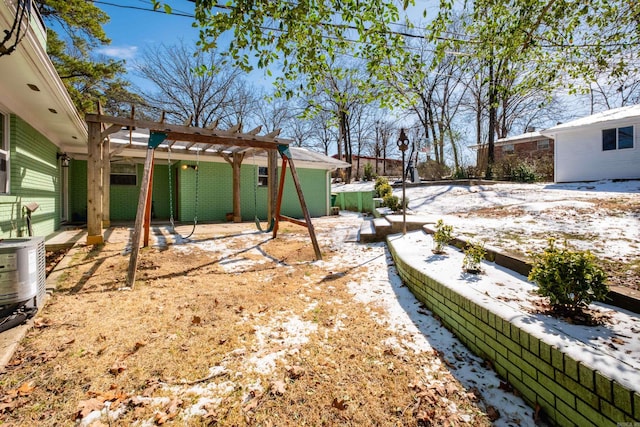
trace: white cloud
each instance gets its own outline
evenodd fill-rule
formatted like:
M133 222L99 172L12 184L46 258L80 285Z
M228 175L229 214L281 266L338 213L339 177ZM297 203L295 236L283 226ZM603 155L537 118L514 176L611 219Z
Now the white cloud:
M116 46L111 46L99 49L98 52L104 55L120 59L133 59L136 55L138 48L137 46L124 46L120 47Z

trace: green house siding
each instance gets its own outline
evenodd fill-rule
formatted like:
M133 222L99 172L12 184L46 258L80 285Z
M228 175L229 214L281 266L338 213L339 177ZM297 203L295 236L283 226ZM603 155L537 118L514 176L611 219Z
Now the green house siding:
M304 197L310 216L315 217L327 215L330 192L330 186L327 171L318 169L302 169L298 168L297 170ZM295 187L289 170L287 171L282 206L282 214L296 218L301 218L303 215L300 205Z
M192 168L183 169L181 165L193 165L193 162L178 162L172 167L171 174L172 203L175 221L190 222L194 220L196 209L196 175L198 180L197 217L199 222L226 221L226 214L233 212L233 183L231 166L225 163L200 162L197 171ZM267 221L267 187L256 187L257 176L255 166L246 164L241 167L241 208L243 221L252 221L256 215L263 221ZM330 187L326 170L306 169L297 169L307 206L312 217L326 215ZM135 219L144 165L137 166L138 178L136 186L111 185L110 210L110 220L115 221L131 221ZM156 164L154 171L152 200L154 219L161 220L169 219L169 183L168 168L166 164ZM72 203L72 218L81 218L86 221L86 162L72 162L73 176L70 180ZM298 218L303 217L295 188L289 171L287 171L282 206L282 214ZM76 171L76 163L83 163L82 171Z
M10 140L9 154L10 184L9 194L0 195L0 238L19 237L28 235L24 205L34 202L40 206L32 215L32 226L34 235L45 236L55 231L60 225L61 205L60 198L61 172L56 155L58 148L21 118L15 115L10 115Z

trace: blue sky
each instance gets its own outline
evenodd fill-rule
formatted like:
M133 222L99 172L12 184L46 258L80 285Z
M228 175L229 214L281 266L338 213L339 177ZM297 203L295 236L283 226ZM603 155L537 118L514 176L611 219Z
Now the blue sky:
M192 27L193 19L179 15L184 14L193 15L195 4L186 0L173 0L167 1L172 7L175 13L170 15L152 11L152 5L150 0L98 0L93 3L110 16L111 20L104 28L108 36L112 41L111 45L100 50L101 54L118 59L126 59L129 70L138 54L146 48L161 44L172 45L182 39L187 43L192 40L194 45L198 38L198 29ZM138 86L144 88L144 83L131 72L128 77Z

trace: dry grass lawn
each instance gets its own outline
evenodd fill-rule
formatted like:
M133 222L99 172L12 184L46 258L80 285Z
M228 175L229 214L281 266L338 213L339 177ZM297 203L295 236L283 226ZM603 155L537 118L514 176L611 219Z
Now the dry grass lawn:
M0 424L13 426L118 425L254 425L265 426L380 425L490 425L494 412L481 403L479 391L462 387L449 372L437 352L416 352L391 344L398 333L379 323L380 308L357 302L346 286L366 266L346 265L339 270L314 260L306 229L285 223L275 241L267 234L250 233L251 224L225 224L200 226L194 239L213 248L205 251L190 244L169 244L141 250L136 287L132 290L123 290L129 256L123 253L129 236L127 228L112 228L106 244L93 248L78 246L67 255L68 264L59 273L57 288L1 377ZM329 237L336 233L330 219L316 224L325 260L331 260L334 253Z

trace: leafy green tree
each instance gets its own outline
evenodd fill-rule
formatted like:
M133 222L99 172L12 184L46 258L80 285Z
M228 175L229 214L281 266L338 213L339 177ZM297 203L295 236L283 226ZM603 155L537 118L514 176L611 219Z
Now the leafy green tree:
M574 91L587 90L598 74L604 70L611 75L626 75L636 68L629 65L630 60L636 57L634 50L639 41L640 29L639 9L636 2L625 0L614 1L604 0L526 0L512 1L479 0L465 3L463 27L454 37L442 37L438 39L438 51L441 57L449 50L462 50L466 55L459 58L463 61L479 62L484 70L489 116L489 128L488 149L489 161L487 173L491 173L493 158L493 145L496 132L500 130L498 107L503 101L533 91L542 90L548 93L560 86L567 87ZM459 16L453 10L453 1L442 1L438 15L431 25L433 39L446 34L447 27Z
M354 1L333 0L268 1L239 0L225 4L211 0L196 0L196 18L201 30L199 43L202 49L225 51L228 58L245 71L251 70L254 64L270 73L270 67L277 66L279 70L276 80L279 94L290 97L296 93L313 94L318 86L325 82L327 64L336 64L346 56L364 59L369 80L372 76L380 79L385 74L389 63L404 62L392 59L406 56L403 36L391 30L391 25L401 22L400 9L395 3L384 0ZM170 12L170 6L158 0L151 0L157 8L163 7ZM296 87L291 86L288 82L296 82ZM407 0L404 7L414 2Z
M84 0L36 0L36 4L41 15L47 24L47 51L80 114L95 110L95 100L101 100L105 105L108 93L129 93L124 98L134 97L128 89L129 83L120 77L125 72L124 62L96 57L95 50L110 43L103 29L103 25L109 21L108 15L92 3ZM112 99L110 104L116 108Z

